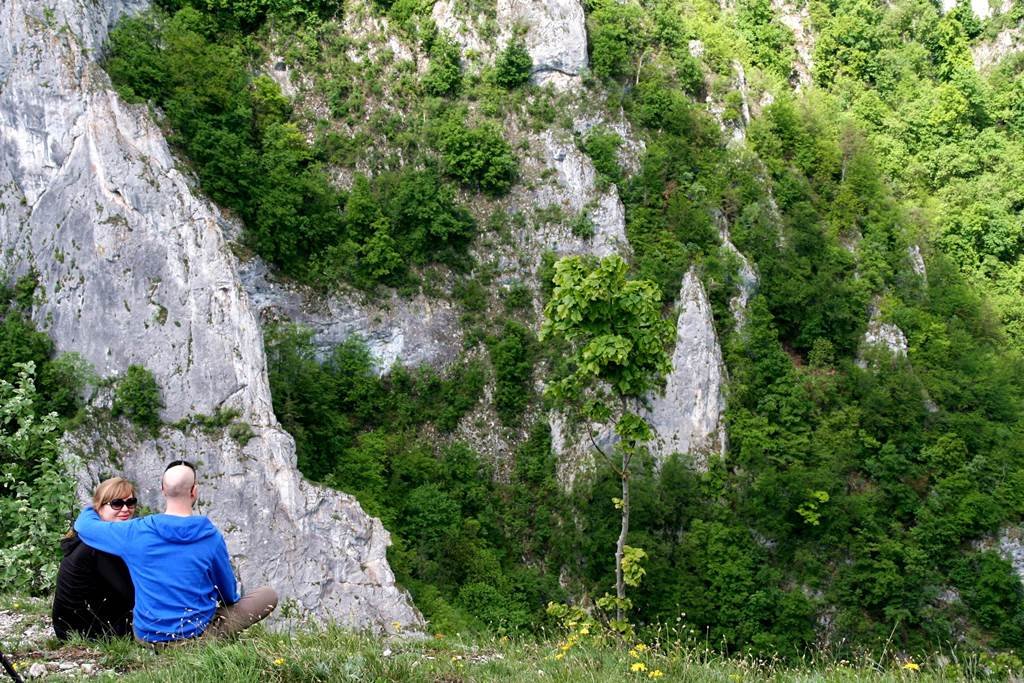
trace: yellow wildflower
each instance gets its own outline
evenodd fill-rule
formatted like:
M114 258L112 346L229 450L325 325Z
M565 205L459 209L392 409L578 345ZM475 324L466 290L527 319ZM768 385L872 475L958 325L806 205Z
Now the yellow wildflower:
M664 673L658 669L654 669L648 673L648 677L652 679L658 679L663 677Z
M554 659L556 660L560 660L564 658L565 653L563 652L559 652L554 655Z
M919 671L921 666L912 661L907 661L901 668L912 671Z
M645 652L648 648L644 643L639 643L634 646L635 650L641 653Z
M581 635L585 636L590 634L590 631L588 627L584 626L584 627L580 629L580 635Z
M273 664L276 666L281 666L285 663L285 659L279 657L273 660Z
M634 672L641 672L646 671L647 667L643 662L635 662L631 665L630 670Z

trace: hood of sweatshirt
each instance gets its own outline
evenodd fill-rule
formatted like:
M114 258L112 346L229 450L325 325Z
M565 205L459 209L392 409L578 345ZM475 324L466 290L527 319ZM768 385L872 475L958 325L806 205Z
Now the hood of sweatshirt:
M195 516L183 517L165 514L157 514L142 518L141 523L149 526L152 531L169 543L191 543L214 535L218 532L211 521L205 516Z

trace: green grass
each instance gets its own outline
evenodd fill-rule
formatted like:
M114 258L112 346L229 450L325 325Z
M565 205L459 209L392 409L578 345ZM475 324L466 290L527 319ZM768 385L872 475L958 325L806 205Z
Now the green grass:
M96 680L172 682L293 681L400 681L442 683L465 683L499 681L550 681L555 683L645 681L809 681L948 681L981 678L1005 679L1013 674L996 659L958 658L951 653L915 663L920 669L906 668L907 660L895 655L883 663L866 658L852 663L815 654L795 663L744 656L725 657L704 647L687 646L677 641L665 643L650 642L637 649L615 643L584 639L580 644L563 652L561 640L443 637L420 639L386 639L341 629L304 627L291 633L271 633L258 628L235 642L199 642L156 653L125 638L86 645L79 641L63 646L79 657L84 646L92 649L101 668L117 671L99 676ZM27 667L34 659L14 654L20 666ZM48 653L32 652L33 656L59 657L61 649ZM641 663L642 670L631 669Z

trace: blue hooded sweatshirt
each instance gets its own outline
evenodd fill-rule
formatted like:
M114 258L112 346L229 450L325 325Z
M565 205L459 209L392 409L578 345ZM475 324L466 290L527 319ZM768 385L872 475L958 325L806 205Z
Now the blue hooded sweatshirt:
M164 514L157 514L124 522L103 522L92 507L86 507L75 522L75 529L87 545L124 558L134 583L136 596L133 615L135 637L148 642L163 642L196 637L204 631L211 620L219 603L232 604L240 600L223 536L206 516L183 517Z

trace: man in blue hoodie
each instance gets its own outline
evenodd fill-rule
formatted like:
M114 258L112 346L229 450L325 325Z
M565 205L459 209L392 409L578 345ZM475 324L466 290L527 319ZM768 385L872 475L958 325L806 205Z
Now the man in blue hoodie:
M267 585L243 597L239 596L223 536L206 516L194 516L192 509L197 497L196 471L190 463L175 460L165 468L160 487L166 500L166 512L120 523L103 522L92 507L84 508L75 523L75 529L87 545L124 558L135 587L136 596L133 614L135 638L152 643L167 643L206 635L221 636L232 635L265 618L277 606L277 594Z

